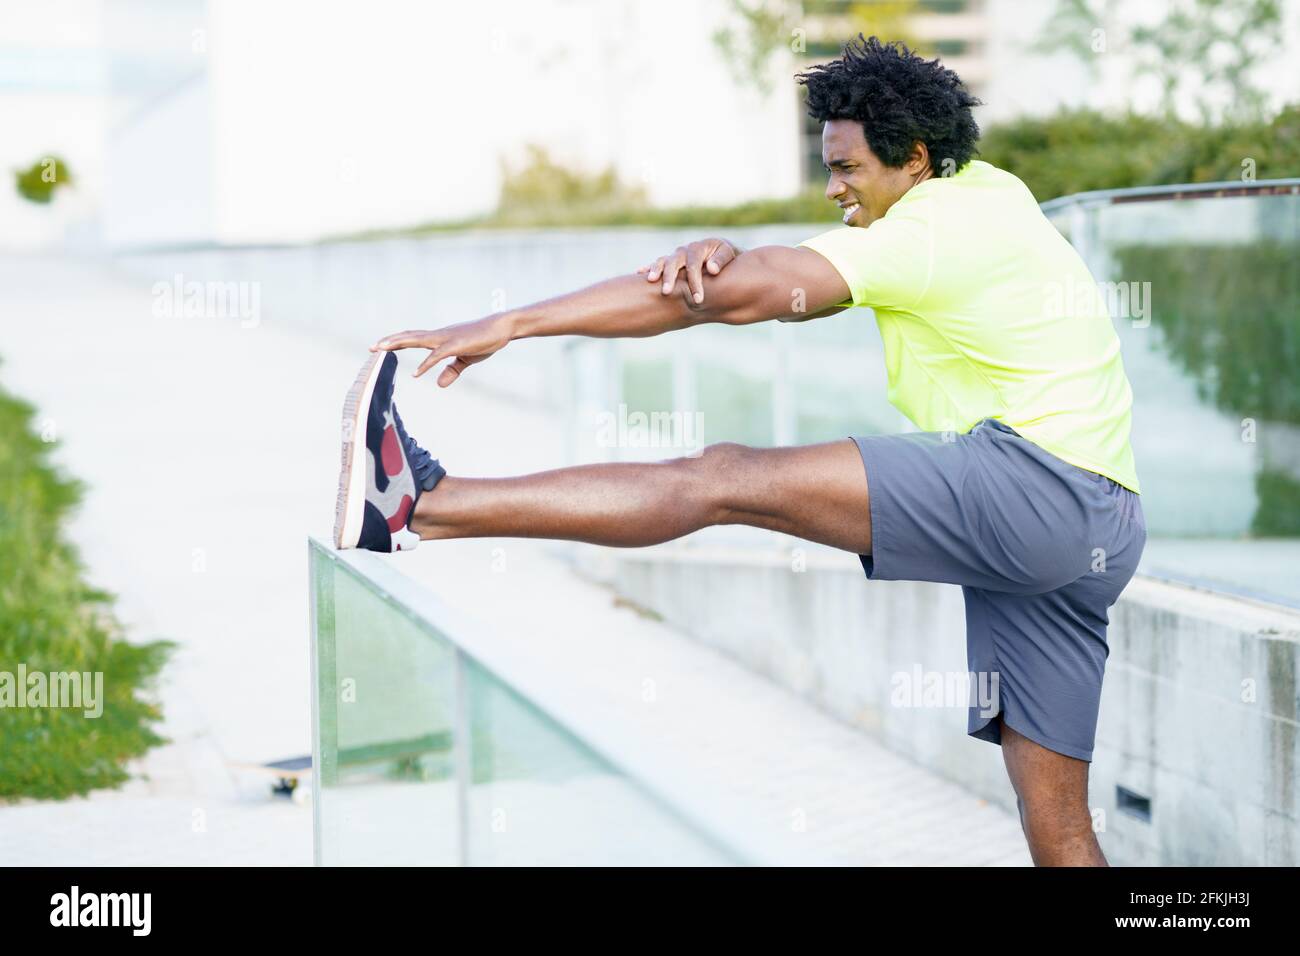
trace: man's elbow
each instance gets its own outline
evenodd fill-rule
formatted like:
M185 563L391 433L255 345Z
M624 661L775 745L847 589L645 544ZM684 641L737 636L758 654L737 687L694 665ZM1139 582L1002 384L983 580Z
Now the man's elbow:
M714 282L711 277L705 279L704 301L696 303L693 293L687 288L683 288L681 299L685 307L685 321L688 326L713 323L735 325L747 324L760 320L756 310L748 300L744 290L730 283Z
M703 303L696 303L689 294L684 297L694 323L715 323L733 325L746 325L776 317L779 310L774 310L770 302L770 290L752 282L743 282L723 276L706 278Z
M706 298L706 302L696 307L693 313L694 323L711 323L738 326L764 321L774 317L755 303L744 301L710 301Z

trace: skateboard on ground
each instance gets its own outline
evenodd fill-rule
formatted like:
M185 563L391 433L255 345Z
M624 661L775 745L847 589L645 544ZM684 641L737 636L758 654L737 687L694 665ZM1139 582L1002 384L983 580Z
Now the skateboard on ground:
M300 783L305 779L309 786L303 789L309 790L312 771L312 755L305 755L264 763L251 763L237 762L232 765L246 771L259 773L271 780L271 791L273 795L287 797L297 802L302 802L298 791Z

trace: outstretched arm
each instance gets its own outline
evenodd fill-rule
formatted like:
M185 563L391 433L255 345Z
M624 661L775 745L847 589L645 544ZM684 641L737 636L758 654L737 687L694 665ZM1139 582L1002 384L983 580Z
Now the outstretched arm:
M766 245L741 254L718 275L709 277L706 300L698 304L684 282L678 295L665 295L639 275L618 277L532 305L438 330L401 332L379 340L371 350L388 350L421 347L431 350L415 374L419 376L443 358L455 358L438 377L439 386L450 385L466 367L490 356L514 339L569 334L596 337L646 337L707 322L739 325L774 319L798 319L830 311L850 296L846 283L825 258L809 249Z
M819 312L850 297L844 280L824 257L807 249L765 245L739 255L718 276L709 276L707 301L697 302L685 283L678 285L676 294L665 295L636 276L617 277L570 294L525 307L515 312L516 338L550 335L576 334L594 337L630 337L654 335L707 322L740 325Z

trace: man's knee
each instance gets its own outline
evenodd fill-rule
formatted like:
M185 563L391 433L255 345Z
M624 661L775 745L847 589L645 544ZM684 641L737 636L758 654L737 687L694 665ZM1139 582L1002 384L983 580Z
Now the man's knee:
M697 455L676 460L683 468L700 480L714 487L731 478L751 464L755 450L747 446L732 442L721 442L708 445Z
M718 442L706 446L698 457L699 461L712 468L720 468L733 467L737 464L749 460L755 450L748 446L734 442Z
M727 523L728 515L740 492L749 480L756 453L754 448L733 442L721 442L706 446L698 456L674 459L673 464L680 470L692 498L707 503L717 512L711 523Z

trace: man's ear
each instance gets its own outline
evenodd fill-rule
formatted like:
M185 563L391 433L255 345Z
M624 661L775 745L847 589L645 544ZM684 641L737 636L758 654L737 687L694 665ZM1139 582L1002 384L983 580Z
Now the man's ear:
M905 167L909 175L917 175L931 167L931 160L926 143L917 140L913 145Z

